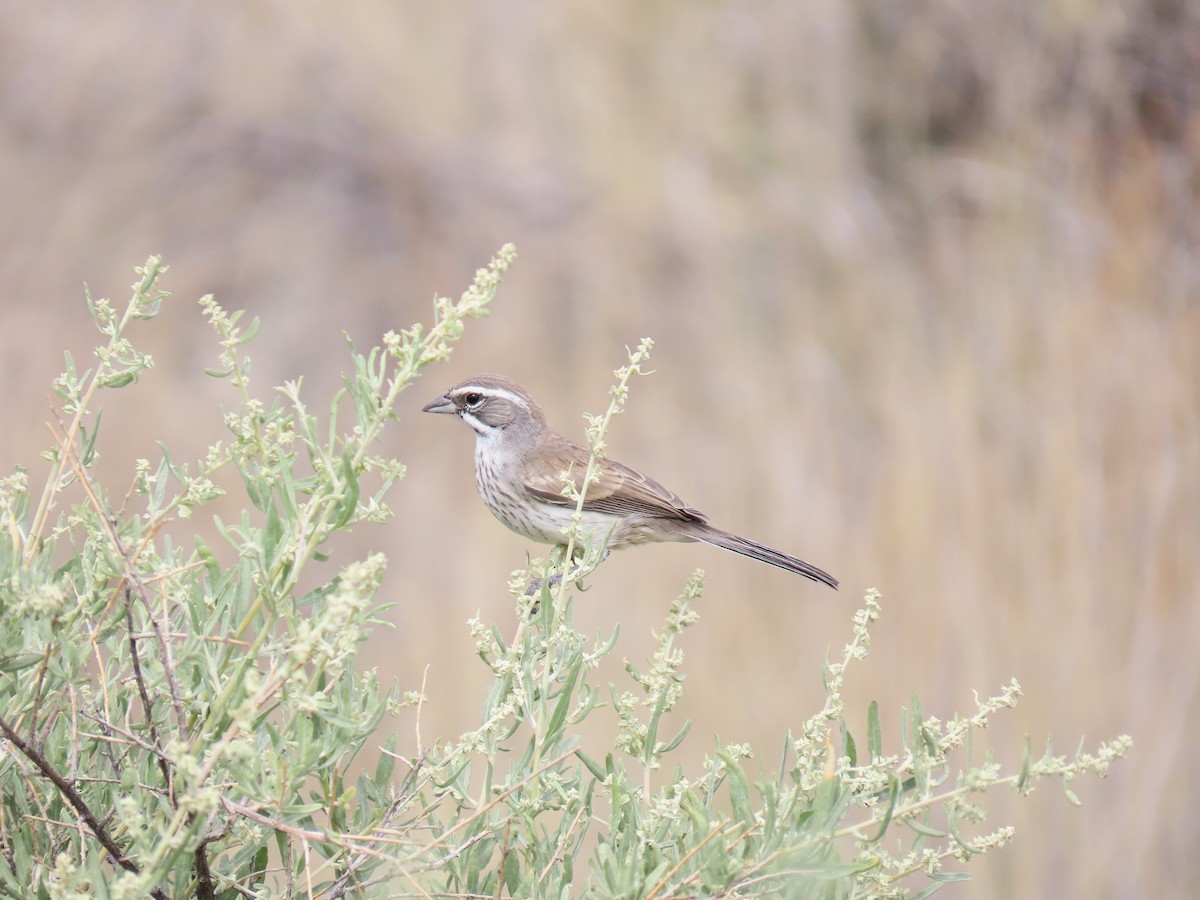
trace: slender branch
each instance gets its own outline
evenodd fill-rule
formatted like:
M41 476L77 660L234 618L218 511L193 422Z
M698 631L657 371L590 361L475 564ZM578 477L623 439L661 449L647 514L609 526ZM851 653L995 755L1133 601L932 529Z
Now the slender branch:
M211 871L208 863L205 843L201 842L194 852L194 868L197 876L196 891L196 896L202 900L216 900L216 894Z
M36 740L37 722L43 696L43 691L51 657L53 644L48 642L39 664L33 701L29 719L29 736L31 741Z
M503 802L515 792L527 786L543 774L564 761L576 752L573 748L548 761L524 778L499 793L488 803L482 807L473 815L462 820L434 840L423 846L420 851L421 855L440 845L445 844L446 838L458 831L469 826L496 806Z
M64 459L60 456L51 460L51 471L31 523L22 562L24 568L28 568L39 551L42 535L47 525L55 500L64 486L61 480ZM151 257L145 265L135 270L142 276L134 286L134 293L119 321L104 331L110 339L106 349L111 350L129 324L138 314L143 299L149 295L159 276L166 269L160 257ZM107 355L99 354L101 361L92 374L85 389L71 401L74 411L70 425L64 427L57 409L54 413L64 431L64 443L75 445L94 396L103 385L105 377L113 373Z
M140 870L134 862L129 859L88 806L86 802L70 782L63 777L40 752L26 743L4 718L0 716L0 729L8 740L53 784L81 817L95 836L118 865L131 873L140 874ZM154 889L151 895L162 900L167 900L167 895L159 889Z
M162 745L154 719L153 710L153 703L149 695L140 665L140 658L134 624L130 588L127 586L124 592L125 608L129 648L134 677L143 707L146 722L153 746L160 751L156 756L164 782L173 806L177 805L173 787L173 781L170 770L161 752Z
M733 822L720 824L678 860L674 867L664 874L660 880L653 886L647 894L647 898L658 896L660 891L664 889L670 879L696 854L712 840L728 831ZM749 826L736 838L740 840L750 833L754 826Z
M149 590L137 570L136 565L142 552L148 545L146 538L139 544L137 552L132 553L126 548L117 531L114 518L104 502L93 489L80 460L74 444L68 442L65 433L59 442L63 458L68 462L92 506L103 523L105 532L111 545L125 564L119 587L132 585L146 608L149 621L162 655L163 671L173 704L181 739L186 743L191 739L174 669L170 647L156 616Z
M399 793L377 825L372 830L374 836L390 828L392 822L399 813L406 809L416 795L416 790L413 786L417 778L419 769L423 766L427 753L421 756L412 767L401 786ZM357 884L356 873L370 857L356 850L351 853L343 873L331 887L329 893L331 900L342 897ZM397 860L396 865L408 876L407 872Z
M115 525L115 521L105 502L94 490L88 479L75 445L65 432L59 444L62 458L69 464L104 526L109 541L123 562L125 570L121 576L132 665L156 757L173 807L178 811L171 773L164 756L153 714L153 707L141 669L132 608L132 586L145 606L147 615L162 656L162 666L172 700L181 739L186 742L190 737L173 663L170 646L159 623L146 585L137 570L137 562L143 552L150 544L153 530L139 543L136 551L131 554L122 541ZM205 846L201 844L194 853L198 897L202 900L215 900L216 894ZM189 825L195 820L195 813L189 813L186 820Z
M251 806L233 800L223 796L219 799L228 812L245 817L274 830L286 833L298 838L338 845L337 836L327 832L305 829L278 819L274 819L259 812Z
M155 756L163 763L169 766L174 766L176 761L164 752L161 748L142 739L135 734L111 722L85 710L79 710L79 716L95 722L111 734L95 734L82 732L83 736L110 744L131 744ZM119 770L119 766L114 764L114 768Z
M512 848L510 842L511 838L512 818L506 819L501 854L496 870L497 874L496 887L493 900L500 900L505 880L504 875L507 859Z
M587 809L585 805L581 805L570 824L563 832L551 857L538 875L537 880L539 884L546 879L554 865L561 862L572 834L578 826L580 820Z

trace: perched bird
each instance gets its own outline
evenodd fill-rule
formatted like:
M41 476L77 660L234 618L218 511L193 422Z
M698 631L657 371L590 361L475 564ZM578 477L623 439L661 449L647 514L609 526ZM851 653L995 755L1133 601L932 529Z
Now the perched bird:
M476 432L475 465L477 489L493 515L513 531L537 542L564 545L577 501L563 494L562 473L569 470L577 488L581 488L590 452L551 430L540 407L518 383L497 374L482 374L462 382L427 404L423 412L455 414ZM630 467L606 458L599 460L598 480L587 487L582 512L584 539L598 545L607 538L609 550L642 543L700 541L802 575L837 589L837 580L819 568L774 549L709 525L704 514L686 504L678 495Z

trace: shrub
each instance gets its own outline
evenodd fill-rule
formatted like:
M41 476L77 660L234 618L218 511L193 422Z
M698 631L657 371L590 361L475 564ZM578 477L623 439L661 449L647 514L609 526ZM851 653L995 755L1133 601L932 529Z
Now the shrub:
M772 773L747 745L723 745L693 774L672 765L672 754L689 733L660 730L684 688L678 634L693 623L703 573L695 573L674 602L645 672L628 665L628 685L596 684L595 667L619 639L593 641L572 628L576 588L604 550L581 546L532 563L511 584L519 612L511 639L483 621L470 622L478 653L493 675L479 728L402 756L383 723L390 708L425 702L420 692L381 686L374 672L355 669L357 653L383 608L376 599L385 560L375 553L304 591L333 534L391 516L385 498L405 467L372 451L400 395L424 366L445 359L468 318L484 315L514 252L505 246L457 302L436 299L434 325L389 334L365 356L350 348L352 367L326 418L306 409L299 382L286 383L269 403L252 394L245 346L258 329L205 297L200 306L220 341L220 366L208 373L230 382L239 408L224 418L228 433L194 464L177 463L163 445L160 460L134 462L128 494L110 498L94 478L101 392L134 386L152 363L126 336L135 322L160 313L162 261L148 260L124 312L88 296L89 311L104 339L92 367L81 374L70 357L54 386L62 406L46 484L33 492L24 468L0 481L0 514L8 538L0 542L0 892L17 897L185 898L394 896L649 897L697 896L900 897L967 877L956 866L1007 841L1007 828L980 834L981 794L1004 784L1025 792L1037 779L1104 772L1131 742L1125 737L1070 759L1027 751L1020 771L1004 774L991 762L956 764L952 757L975 741L991 715L1018 702L1016 681L949 723L924 717L914 700L893 753L885 754L880 712L872 703L866 733L855 740L845 722L841 689L846 666L866 655L880 596L869 591L841 659L824 665L825 706L787 736L787 759ZM244 490L245 510L235 522L215 520L221 543L176 544L165 524L192 516L227 491L226 483ZM652 345L644 340L618 374L609 409L588 428L593 461ZM578 725L610 703L620 725L613 746L585 746ZM355 758L369 740L385 749L371 772Z

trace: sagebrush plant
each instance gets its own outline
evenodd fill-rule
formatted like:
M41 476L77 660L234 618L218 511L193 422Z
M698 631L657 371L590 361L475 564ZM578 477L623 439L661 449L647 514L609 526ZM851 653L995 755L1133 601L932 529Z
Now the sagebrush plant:
M1017 702L1017 682L949 723L922 717L918 703L900 714L899 748L885 756L880 711L871 704L865 740L855 741L846 725L841 691L846 665L866 656L880 598L869 591L840 660L824 665L825 707L788 734L783 761L771 762L745 745L720 745L697 772L685 773L671 758L690 726L662 731L684 688L679 634L694 622L703 573L694 573L668 611L653 658L624 685L596 684L595 668L619 637L589 638L572 627L578 584L603 555L603 547L579 547L578 514L585 496L564 476L564 491L579 503L567 550L536 561L512 578L516 612L511 638L496 624L469 622L478 654L493 674L478 729L400 751L387 717L400 706L425 703L422 691L380 685L374 672L356 669L357 652L387 606L377 598L385 561L379 553L322 577L317 576L333 534L392 516L385 498L405 467L372 451L402 392L426 365L445 359L468 318L484 315L515 253L506 245L457 302L438 297L433 325L389 334L365 356L350 348L352 367L326 418L308 411L298 381L282 385L268 401L252 392L245 346L258 328L203 297L202 312L220 339L220 366L209 373L230 383L238 404L202 461L182 465L169 455L130 463L130 489L115 500L94 479L101 391L133 386L153 362L129 342L130 326L161 311L161 259L146 262L124 312L88 296L89 311L104 339L88 372L78 372L70 356L54 388L61 401L45 485L33 492L25 468L0 481L0 729L0 894L25 898L447 897L922 896L966 873L948 868L1005 843L1008 829L982 830L981 794L1004 784L1026 793L1037 780L1056 775L1067 784L1087 771L1102 775L1131 743L1126 736L1070 759L1027 751L1019 772L1003 774L977 744L990 715ZM239 489L247 503L237 522L216 521L221 544L177 543L166 533L219 497ZM589 418L590 476L603 453L605 432L652 348L646 339L620 368L607 413ZM594 714L616 718L613 746L585 746L578 725ZM382 752L372 771L356 760L367 746Z

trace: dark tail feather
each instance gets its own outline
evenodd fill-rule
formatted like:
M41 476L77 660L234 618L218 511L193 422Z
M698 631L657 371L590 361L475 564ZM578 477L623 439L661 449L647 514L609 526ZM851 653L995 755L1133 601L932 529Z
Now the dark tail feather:
M806 577L825 584L836 590L838 586L837 579L813 565L756 542L703 525L690 532L691 536L698 540Z

